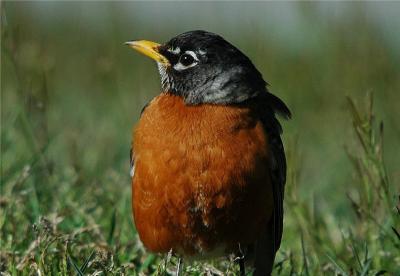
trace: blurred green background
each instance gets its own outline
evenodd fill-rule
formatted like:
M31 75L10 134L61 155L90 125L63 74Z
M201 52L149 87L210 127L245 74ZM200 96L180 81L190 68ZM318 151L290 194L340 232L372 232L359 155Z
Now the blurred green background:
M178 34L189 30L204 29L221 35L248 55L270 85L270 90L284 100L292 110L293 119L283 123L285 144L289 158L290 175L287 186L294 199L318 212L329 226L338 227L329 232L335 244L340 238L340 226L347 229L358 222L347 195L356 187L357 176L345 149L354 152L360 149L346 100L348 95L360 106L365 106L367 93L373 93L376 122L384 121L384 159L393 197L399 192L400 117L400 3L392 2L341 3L293 2L204 2L15 2L1 1L1 201L2 253L3 269L19 273L36 265L45 272L65 270L68 275L75 263L83 263L98 245L115 258L117 264L134 264L132 270L150 274L158 264L159 257L146 254L137 243L130 211L129 151L132 128L139 117L141 108L160 91L158 71L152 61L137 54L122 43L134 39L144 39L163 42ZM50 222L53 235L70 235L81 228L85 233L69 246L56 245L56 252L65 251L55 268L41 261L40 252L48 252L39 246L29 251L30 246L46 229L44 221ZM301 253L294 250L300 246L298 215L290 210L299 207L287 203L285 234L282 252ZM310 253L309 263L317 270L330 259L320 260ZM291 264L295 272L304 271L302 261L298 259L297 264ZM325 242L325 232L314 242ZM385 263L373 259L376 268ZM396 263L389 258L394 268L400 264L399 257ZM310 245L312 253L321 252ZM286 260L283 254L276 259Z

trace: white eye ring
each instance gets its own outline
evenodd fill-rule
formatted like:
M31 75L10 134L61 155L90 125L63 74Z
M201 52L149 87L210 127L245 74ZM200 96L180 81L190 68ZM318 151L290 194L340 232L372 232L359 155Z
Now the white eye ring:
M167 50L168 52L178 55L180 52L181 51L179 47L175 47L177 48L171 48Z
M186 66L179 62L173 66L174 69L178 71L180 71L193 67L197 65L199 60L198 59L196 54L192 51L185 51L184 55L185 54L187 54L193 57L194 61L194 62L189 65Z

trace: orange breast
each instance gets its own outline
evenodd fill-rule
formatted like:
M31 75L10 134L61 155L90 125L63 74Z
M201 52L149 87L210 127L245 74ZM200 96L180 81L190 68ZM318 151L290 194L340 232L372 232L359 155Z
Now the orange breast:
M268 168L268 143L265 131L258 117L255 106L222 106L212 105L186 106L180 97L167 94L162 94L154 99L145 110L133 134L133 148L135 155L135 173L132 179L134 220L139 236L146 247L153 252L167 252L171 249L182 254L192 256L205 255L216 252L225 254L237 247L238 243L245 245L255 241L262 226L266 224L271 216L273 205L271 180Z

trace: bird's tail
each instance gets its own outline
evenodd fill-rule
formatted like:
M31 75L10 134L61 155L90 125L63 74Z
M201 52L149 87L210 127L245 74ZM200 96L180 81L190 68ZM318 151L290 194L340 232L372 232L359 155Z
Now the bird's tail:
M276 251L274 237L274 229L273 224L270 224L258 240L255 246L255 250L254 271L253 276L267 276L271 275L273 268L275 257Z

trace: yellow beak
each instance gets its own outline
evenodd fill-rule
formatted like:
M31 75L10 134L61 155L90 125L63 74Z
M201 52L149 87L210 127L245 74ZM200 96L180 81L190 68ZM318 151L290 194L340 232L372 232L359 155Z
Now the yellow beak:
M145 40L141 40L139 41L130 41L125 43L125 44L143 54L151 58L157 62L161 63L165 65L169 65L170 64L167 58L159 53L159 48L161 45L157 43Z

